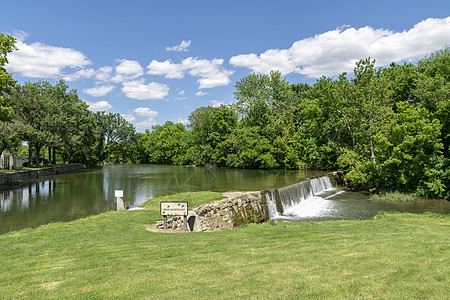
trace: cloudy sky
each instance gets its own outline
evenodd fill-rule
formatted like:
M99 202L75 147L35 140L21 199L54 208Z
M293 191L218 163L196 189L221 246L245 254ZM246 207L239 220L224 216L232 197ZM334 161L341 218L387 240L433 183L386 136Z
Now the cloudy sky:
M89 104L92 111L119 112L140 131L169 121L186 123L188 115L199 106L227 104L235 101L233 95L235 82L253 72L261 74L276 70L281 71L290 83L313 83L322 75L332 77L344 72L351 72L357 60L369 57L376 59L378 66L388 65L392 62L415 61L450 44L450 1L384 1L267 1L263 0L217 1L135 1L96 1L51 1L8 1L0 6L0 32L16 36L19 50L10 54L7 69L21 83L43 79L53 83L62 78Z

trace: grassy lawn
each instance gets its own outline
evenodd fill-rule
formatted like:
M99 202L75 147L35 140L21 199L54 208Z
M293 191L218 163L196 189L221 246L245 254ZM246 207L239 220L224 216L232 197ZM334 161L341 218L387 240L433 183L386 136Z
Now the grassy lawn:
M175 194L173 195L163 196L156 199L150 199L140 206L151 210L159 212L160 208L160 201L184 201L188 202L188 206L189 210L201 204L223 199L225 198L222 193L216 192L186 192L184 193Z
M24 167L24 168L13 170L0 169L0 174L4 174L13 173L24 171L33 170L36 168L32 168Z
M35 170L47 168L50 168L58 166L62 166L62 164L57 164L59 165L52 165L42 166L24 167L19 169L13 170L0 169L0 174L4 174L20 172L24 171Z
M269 299L283 298L292 299L312 298L323 299L448 299L450 292L450 216L399 214L382 214L371 220L291 223L274 225L269 223L258 225L253 224L235 229L209 232L171 234L147 232L144 224L154 223L159 218L159 201L168 199L158 198L145 203L149 210L111 212L67 223L56 223L12 233L0 235L0 294L2 299L66 299L95 298L162 299L184 298L193 299L234 299L238 298ZM204 196L204 202L221 195L211 194L197 197L191 193L181 195L193 203Z

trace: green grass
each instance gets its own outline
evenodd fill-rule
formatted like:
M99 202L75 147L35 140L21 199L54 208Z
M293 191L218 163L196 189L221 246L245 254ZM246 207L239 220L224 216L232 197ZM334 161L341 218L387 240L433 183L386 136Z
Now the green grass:
M18 169L12 170L0 169L0 174L14 173L19 172L33 170L48 168L50 168L58 166L62 166L64 164L60 164L56 165L51 165L41 166L25 167Z
M24 168L13 170L0 169L0 174L4 174L13 173L24 171L31 170L33 170L33 168L29 168L25 167Z
M372 195L371 198L373 200L380 200L396 202L412 202L414 201L414 197L408 194L405 194L397 192L389 192L391 193L386 193L376 194Z
M373 220L353 221L308 222L292 224L252 224L231 230L180 234L154 233L145 230L145 224L154 223L159 217L159 208L154 200L147 203L151 210L111 212L67 223L56 223L12 233L0 235L0 294L2 299L109 299L113 298L136 299L173 299L177 298L198 299L321 299L445 299L450 294L450 215L380 214Z
M184 201L188 202L188 208L190 209L200 205L201 204L210 202L226 198L221 193L217 192L212 192L206 191L208 192L188 192L171 195L165 196L160 197L148 200L140 206L153 210L157 210L159 213L160 205L160 201Z

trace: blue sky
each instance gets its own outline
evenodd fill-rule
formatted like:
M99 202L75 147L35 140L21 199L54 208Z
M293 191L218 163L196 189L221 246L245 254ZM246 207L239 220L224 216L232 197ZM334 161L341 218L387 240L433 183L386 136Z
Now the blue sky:
M252 72L267 73L272 69L281 71L290 83L306 82L313 83L322 75L333 77L343 72L351 72L355 61L369 57L375 58L380 67L394 61L414 61L450 43L450 1L262 1L94 1L42 1L9 1L1 4L0 19L0 31L17 37L19 50L10 54L7 69L20 83L42 79L54 82L62 78L90 105L90 110L103 110L121 114L141 131L154 125L169 121L186 123L188 115L199 106L227 104L235 101L233 95L235 82Z

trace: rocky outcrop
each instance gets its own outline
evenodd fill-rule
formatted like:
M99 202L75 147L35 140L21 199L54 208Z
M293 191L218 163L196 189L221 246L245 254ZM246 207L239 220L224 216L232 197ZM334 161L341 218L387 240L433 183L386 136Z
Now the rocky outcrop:
M199 231L213 231L225 228L231 228L250 223L260 223L269 219L266 201L261 192L249 192L245 193L232 193L225 199L203 204L191 210L194 214L190 214L193 223L197 220L192 218L195 214L200 226L198 226ZM174 217L168 219L167 223L168 229L177 230L184 230L183 217ZM163 229L163 222L161 221L156 224L156 228Z

